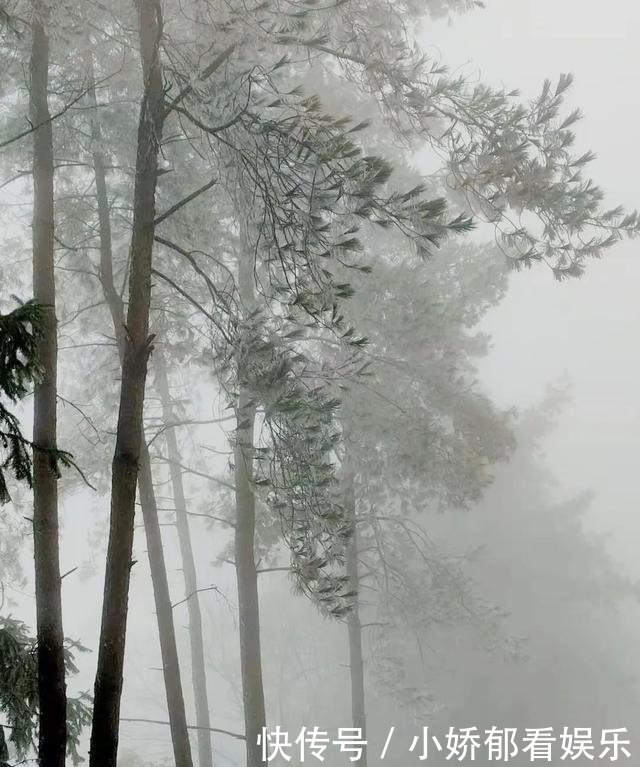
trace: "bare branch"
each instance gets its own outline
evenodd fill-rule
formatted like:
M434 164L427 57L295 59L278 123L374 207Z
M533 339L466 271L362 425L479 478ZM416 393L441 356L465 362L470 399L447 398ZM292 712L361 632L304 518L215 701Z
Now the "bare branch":
M61 109L56 113L50 116L45 120L35 125L30 123L30 127L18 134L10 138L0 142L0 150L1 150L12 144L33 133L40 128L45 125L52 122L62 116L84 97L96 84L100 84L112 78L117 73L113 73L106 76L96 83L89 87L84 89Z
M169 209L155 218L154 225L156 226L183 207L214 186L218 181L218 177L211 179L211 180L169 208Z
M236 739L242 740L246 739L244 735L220 728L208 727L203 727L195 725L187 725L187 729L194 730L206 730L217 733L224 734ZM121 717L119 721L123 722L144 723L170 726L170 722L166 721L149 719Z
M176 465L187 472L203 478L207 479L227 488L235 491L235 485L218 477L213 476L205 473L184 465L177 461L173 461L166 457L158 454L152 457L163 462Z
M184 598L171 605L172 609L186 602L194 596L201 592L214 591L218 593L222 596L224 596L220 591L218 587L214 585L207 587L203 587L195 589Z

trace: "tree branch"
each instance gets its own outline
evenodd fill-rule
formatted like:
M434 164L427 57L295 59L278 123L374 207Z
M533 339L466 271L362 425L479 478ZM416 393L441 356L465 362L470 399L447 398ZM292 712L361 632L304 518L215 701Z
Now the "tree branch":
M194 725L187 725L187 729L194 730L205 730L217 733L224 734L236 739L242 740L246 739L244 735L220 728L209 727L205 727ZM170 726L170 722L166 721L150 719L121 717L120 722L146 723Z
M169 208L169 209L155 218L154 225L156 226L183 207L214 186L218 181L218 177L211 179L211 180Z
M157 454L152 457L163 462L175 465L187 472L203 478L207 479L227 488L235 491L235 485L220 478L205 473L184 465L178 461L174 461L162 455Z
M118 73L113 73L106 76L91 86L84 89L58 112L50 116L45 120L37 124L30 124L29 128L10 138L0 142L0 150L1 150L12 144L33 133L43 126L52 122L62 116L85 96L95 85L103 83Z
M232 43L213 59L207 67L203 70L198 79L201 81L208 79L230 56L236 48L236 42ZM194 84L189 84L178 94L172 102L168 104L165 110L165 119L170 112L176 108L178 104L192 92L194 88Z
M186 597L182 599L171 605L172 609L186 602L198 593L210 591L215 591L222 595L218 587L214 585L211 586L198 588L189 593Z

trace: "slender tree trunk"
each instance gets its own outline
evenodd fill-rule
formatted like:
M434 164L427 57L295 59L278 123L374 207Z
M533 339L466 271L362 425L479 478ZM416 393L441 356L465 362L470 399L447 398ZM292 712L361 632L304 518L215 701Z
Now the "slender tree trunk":
M91 124L92 158L94 170L98 216L100 252L100 263L99 276L104 297L111 316L121 368L124 362L126 346L125 319L125 308L123 300L115 287L113 272L112 232L104 155L101 150L102 137L95 86L94 55L89 51L86 56L86 63L89 76L88 100L91 110ZM88 41L89 49L92 41Z
M242 425L236 432L236 444L234 450L236 507L235 536L235 562L238 594L240 651L246 743L247 767L259 767L262 762L262 749L258 741L266 722L261 660L258 580L254 551L255 527L255 499L252 487L255 409L244 391L240 393L237 411L237 419Z
M49 64L49 41L41 17L43 10L37 2L34 7L30 71L31 86L30 99L31 119L34 127L33 161L34 197L33 224L33 287L35 300L41 305L43 313L43 333L38 346L38 356L43 372L42 380L35 386L33 444L34 515L33 519L38 653L39 739L38 755L40 767L63 767L65 762L66 740L66 700L58 530L57 475L54 452L57 446L57 333L54 268L54 166L52 134L47 95Z
M258 743L258 736L262 734L266 721L261 658L258 578L255 561L255 498L253 490L253 467L255 408L248 391L241 389L239 394L236 415L237 423L234 461L236 508L235 533L235 562L238 594L240 651L246 742L247 767L259 767L262 763L262 748ZM246 309L251 309L253 304L253 266L249 258L250 249L245 247L239 265L239 288L241 301Z
M181 681L172 607L170 597L161 534L155 497L149 453L143 437L140 460L140 471L138 480L147 544L157 616L164 678L173 748L176 767L191 767L192 760Z
M355 498L353 478L349 477L345 497L346 507L351 519L352 529L351 536L347 544L346 563L350 589L355 595L353 605L347 617L347 621L349 644L349 661L351 688L352 718L353 726L361 730L362 739L366 741L366 717L363 652L362 647L362 630L359 611L359 593L358 540L356 519ZM367 751L364 745L361 757L358 763L361 767L366 767L367 761Z
M213 767L210 727L210 720L201 613L195 562L187 513L182 473L179 464L180 456L175 431L169 427L166 432L166 439L174 503L176 514L176 523L182 560L189 622L192 679L195 701L198 742L199 767ZM155 370L155 381L161 399L164 424L170 424L175 419L173 414L170 393L164 361L158 358Z
M192 767L192 760L181 681L173 615L153 481L150 458L143 429L141 439L138 486L145 530L159 633L163 672L175 762L177 767ZM124 305L114 286L111 227L104 160L100 151L101 133L98 118L94 115L92 122L93 158L99 219L101 265L100 276L104 295L112 317L121 364L124 364L126 348ZM95 89L90 88L89 97L93 107L97 107ZM90 53L88 59L90 77L93 83L93 59Z
M94 692L94 706L90 750L90 767L115 767L118 747L120 704L122 689L129 587L132 558L136 489L142 439L144 394L148 360L152 340L149 336L149 313L158 157L164 113L162 71L160 59L160 41L162 33L161 8L159 0L140 0L138 5L140 41L143 76L143 94L138 132L133 226L130 259L129 298L126 339L115 450L112 469L111 511L100 640Z

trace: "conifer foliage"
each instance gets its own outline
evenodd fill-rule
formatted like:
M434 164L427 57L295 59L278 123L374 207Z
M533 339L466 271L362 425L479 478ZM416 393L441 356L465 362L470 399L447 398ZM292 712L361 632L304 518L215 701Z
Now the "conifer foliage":
M41 315L39 306L35 302L31 301L20 305L9 313L0 315L0 393L4 399L15 405L28 393L29 387L39 374L36 352L37 337L40 331ZM17 480L26 483L31 487L32 479L31 443L23 436L18 419L0 399L0 446L2 450L2 456L0 460L0 503L8 503L11 499L6 478L7 472Z
M9 760L9 746L15 749L19 757L23 757L36 742L38 730L38 677L36 643L24 622L8 617L0 617L0 708L7 720L4 724L9 732L8 738L0 724L0 765L4 765ZM81 761L78 748L82 731L90 720L89 698L84 694L67 701L68 751L75 765ZM78 671L74 661L74 650L82 652L86 649L79 644L67 641L65 648L65 664L67 673L73 674Z
M42 313L39 305L32 300L21 304L16 309L0 316L0 503L4 504L11 501L7 475L32 487L32 452L35 445L23 435L19 419L4 402L16 405L29 393L30 387L40 377L40 368L37 357L37 342L41 331ZM60 466L67 468L75 465L70 453L60 450L48 451L52 470L57 476Z

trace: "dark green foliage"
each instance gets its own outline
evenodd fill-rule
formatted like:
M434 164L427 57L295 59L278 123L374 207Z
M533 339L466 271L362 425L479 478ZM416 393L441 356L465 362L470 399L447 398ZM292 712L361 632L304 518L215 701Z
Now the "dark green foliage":
M27 395L30 385L37 381L40 373L37 357L37 346L42 324L42 309L32 300L20 305L10 313L0 316L0 394L15 404ZM0 400L0 504L7 503L11 500L5 474L6 470L19 482L32 486L32 464L31 451L36 448L22 433L19 420ZM59 477L59 466L77 468L70 453L58 450L48 450L51 471Z
M36 358L37 342L42 322L42 310L33 300L19 306L7 315L0 315L0 391L14 402L25 396L29 386L35 379L39 372Z
M20 482L26 482L31 488L32 484L32 468L30 448L30 443L21 435L19 420L0 403L0 445L3 452L3 456L0 466L0 503L8 503L11 499L4 473L6 469Z
M25 753L34 742L37 711L37 661L34 640L29 636L25 625L17 620L7 618L0 620L0 709L7 717L10 730L9 740L20 753Z
M24 756L36 741L38 721L37 664L36 640L30 635L25 623L8 617L0 617L0 710L7 720L5 724L9 730L8 742L16 749L19 756ZM90 698L83 692L79 697L68 699L68 751L75 765L82 760L77 751L82 730L90 721ZM65 649L65 662L67 673L76 673L77 669L74 663L73 650L86 651L79 643L67 641ZM8 748L3 734L0 738L0 764L8 758Z
M0 394L15 404L27 394L29 385L35 381L40 373L37 361L37 343L42 320L41 308L31 300L21 305L7 315L0 315ZM0 399L0 448L2 452L0 459L0 503L6 503L11 500L5 477L5 469L20 482L26 482L30 487L32 482L30 442L23 437L18 419L8 410Z

